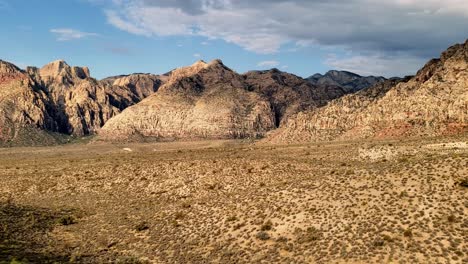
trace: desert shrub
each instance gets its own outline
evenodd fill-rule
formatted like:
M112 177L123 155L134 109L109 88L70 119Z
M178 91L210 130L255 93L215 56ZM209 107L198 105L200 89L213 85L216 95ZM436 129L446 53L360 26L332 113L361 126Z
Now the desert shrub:
M65 226L75 224L76 222L75 218L73 216L67 215L68 216L63 216L58 219L58 223Z
M314 227L308 227L305 232L301 232L303 233L298 237L298 242L301 243L308 243L316 241L320 239L322 235L322 232L318 229Z
M235 230L237 230L245 226L245 223L240 223L236 224L233 228Z
M268 231L272 229L273 227L273 225L271 221L269 219L268 221L264 223L261 227L261 231Z
M265 241L265 240L269 240L270 239L270 235L266 232L265 231L261 231L257 233L256 236L257 239Z
M119 257L121 258L117 259L115 263L118 264L139 264L148 263L142 261L138 259L140 258L134 257Z
M410 229L406 229L403 233L404 236L407 237L412 237L413 235L412 231Z
M376 247L380 247L384 246L385 242L385 241L381 239L377 239L373 242L373 246Z
M448 222L452 223L456 221L456 219L455 215L452 214L447 217Z
M226 219L227 222L232 222L237 220L237 218L234 214L234 216L231 216Z
M139 223L135 226L135 230L139 232L146 230L150 229L149 228L149 225L145 222L143 221Z
M178 220L183 219L185 216L186 215L182 212L177 212L174 216L175 219Z
M282 236L280 236L276 241L280 243L286 243L288 240L286 237Z
M468 188L468 178L464 178L466 179L462 179L458 184L460 186L466 188Z

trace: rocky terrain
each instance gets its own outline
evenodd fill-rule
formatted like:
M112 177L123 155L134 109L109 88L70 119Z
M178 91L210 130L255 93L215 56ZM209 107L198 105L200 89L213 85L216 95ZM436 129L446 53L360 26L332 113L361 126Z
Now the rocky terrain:
M20 139L27 139L30 135L37 135L26 142L28 144L34 144L34 141L40 139L43 141L54 141L54 138L41 130L41 128L54 130L55 124L54 119L49 115L47 97L45 91L41 90L33 78L23 71L8 62L0 61L0 142L7 142L15 138Z
M463 44L454 45L444 52L439 59L434 59L429 62L412 78L408 80L391 80L363 90L357 93L340 98L330 103L325 107L311 111L300 113L289 121L284 127L272 133L269 140L273 142L296 142L330 140L340 140L370 138L417 137L430 137L434 136L467 133L468 126L468 41ZM400 83L392 87L396 82Z
M349 93L339 85L314 85L297 76L274 69L269 71L254 71L241 75L228 68L219 60L207 63L201 61L191 66L179 68L163 75L143 74L134 74L109 77L99 81L91 77L88 67L71 67L61 59L48 64L41 68L29 67L24 71L9 63L2 62L1 80L0 85L16 88L2 89L9 92L0 93L0 97L4 97L1 118L2 130L1 145L32 145L51 144L68 140L66 136L80 137L97 134L106 123L112 119L102 130L100 138L107 140L140 140L149 139L174 140L182 138L257 138L285 123L290 116L299 112L323 106L329 101ZM126 107L139 104L120 115Z
M134 140L153 139L162 140L191 139L252 138L262 137L265 133L278 127L291 115L300 111L325 105L328 101L346 94L340 87L332 86L325 86L317 87L296 76L275 70L260 72L250 72L244 75L240 75L228 68L218 59L208 63L200 61L191 66L177 69L169 73L166 81L157 92L136 105L127 109L121 114L108 121L100 131L99 138L105 140Z
M340 97L347 93L341 86L325 84L317 85L312 85L300 77L274 69L266 71L252 71L245 74L243 76L247 85L248 89L260 94L264 98L270 102L275 117L276 127L280 127L288 120L290 116L302 111L323 106L330 101Z
M314 83L276 69L237 74L217 59L209 63L200 61L191 66L179 68L163 75L135 74L110 77L99 81L91 77L87 67L71 67L63 61L55 61L39 69L32 67L22 70L8 62L0 61L0 146L24 145L30 147L0 148L0 264L51 263L110 263L125 264L160 263L468 263L468 132L468 42L448 48L439 59L430 60L414 77L379 81L366 88L354 88L362 84L356 76L340 77L333 82ZM98 133L91 142L38 147L33 145L57 143ZM345 86L349 77L354 86Z
M99 134L98 140L122 141L173 140L244 138L262 138L268 133L268 142L294 142L372 138L432 136L463 133L467 131L467 43L453 46L443 53L440 59L433 59L413 77L386 79L382 77L363 77L346 71L331 71L323 75L317 74L306 79L275 69L264 71L251 71L240 75L227 67L218 59L208 63L200 61L190 66L176 69L163 75L135 74L109 77L99 81L91 77L88 67L73 67L60 60L48 64L41 68L29 67L24 71L9 63L0 60L0 145L25 145L48 144L69 140L68 136L79 137Z
M370 87L378 83L386 80L386 78L379 76L369 76L365 77L357 74L346 71L331 70L323 75L318 73L311 76L306 79L310 82L315 85L331 85L338 86L344 89L348 93L356 92L363 89Z
M403 141L365 141L261 146L238 141L206 141L115 145L111 144L69 145L52 147L0 149L0 263L83 263L417 263L468 263L468 229L468 137Z
M154 75L131 75L116 79L112 84L104 81L100 82L90 77L89 69L85 67L71 67L63 61L55 61L41 68L29 67L24 71L9 63L0 61L0 142L4 144L18 144L22 145L49 144L56 142L64 135L83 136L94 134L103 126L105 122L129 106L135 104L156 91L162 83L161 79Z

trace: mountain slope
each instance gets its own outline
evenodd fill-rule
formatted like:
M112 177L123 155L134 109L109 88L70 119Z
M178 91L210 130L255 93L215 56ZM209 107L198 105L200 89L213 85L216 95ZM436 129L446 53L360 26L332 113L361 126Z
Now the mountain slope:
M282 72L276 69L264 71L252 71L243 75L249 90L253 91L262 95L262 97L269 101L273 108L275 116L276 126L278 127L284 124L292 115L305 110L322 106L329 101L344 95L346 91L340 87L335 85L313 85L301 78L292 74Z
M312 84L321 86L324 85L332 85L341 87L348 93L353 93L358 91L372 86L378 83L386 80L386 78L379 76L369 76L365 77L357 74L346 71L340 71L332 70L323 75L321 74L315 74L306 79Z
M8 142L12 144L23 142L29 138L41 137L46 144L55 141L54 133L60 133L66 135L81 136L93 134L103 126L105 122L129 106L139 102L150 94L156 92L162 82L156 77L143 75L137 76L132 75L116 80L117 84L112 85L98 81L90 77L89 69L85 67L72 67L60 60L48 64L41 68L29 67L24 71L9 63L0 60L0 142Z
M200 61L191 66L177 69L167 74L168 80L156 93L134 106L127 109L121 114L108 121L100 132L100 138L108 140L118 140L152 138L164 140L206 138L253 138L262 137L265 133L278 127L291 115L301 110L310 109L323 105L331 99L341 96L345 93L340 87L316 87L299 77L276 70L250 72L244 75L240 75L228 68L219 59L208 63Z
M439 59L434 59L427 63L416 75L408 81L399 83L393 87L391 81L336 100L324 107L316 110L301 113L291 119L285 127L272 133L269 137L269 141L276 142L299 142L341 139L376 138L433 136L464 133L468 131L468 42L453 46L443 53Z
M185 138L232 138L255 137L259 136L263 133L274 128L274 116L270 113L271 105L257 94L245 90L242 77L227 68L219 61L214 61L210 63L199 62L189 67L178 69L170 73L169 81L161 87L159 91L136 105L127 109L121 114L110 120L103 128L100 133L101 138L120 140L135 136L170 139Z

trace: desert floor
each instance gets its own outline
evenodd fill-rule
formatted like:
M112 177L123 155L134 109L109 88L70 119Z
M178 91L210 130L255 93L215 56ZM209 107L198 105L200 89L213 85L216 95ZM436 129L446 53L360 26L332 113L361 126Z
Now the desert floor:
M37 148L0 148L0 263L253 263L468 263L468 138L446 138L428 140L322 143L283 146L254 144L236 141L214 141L183 143L163 143L118 145L98 143Z

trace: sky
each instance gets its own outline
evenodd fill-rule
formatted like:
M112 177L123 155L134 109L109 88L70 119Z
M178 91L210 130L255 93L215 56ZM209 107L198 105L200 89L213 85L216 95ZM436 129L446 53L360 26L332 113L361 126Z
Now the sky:
M22 68L30 65L40 67L54 60L61 59L72 65L89 67L93 77L100 79L109 76L139 72L160 74L181 66L193 64L197 60L221 59L225 65L241 73L251 70L261 70L276 68L304 77L334 69L351 71L362 75L401 76L413 74L433 57L439 57L440 53L453 44L464 42L468 37L468 0L241 0L0 0L0 59L12 62Z

